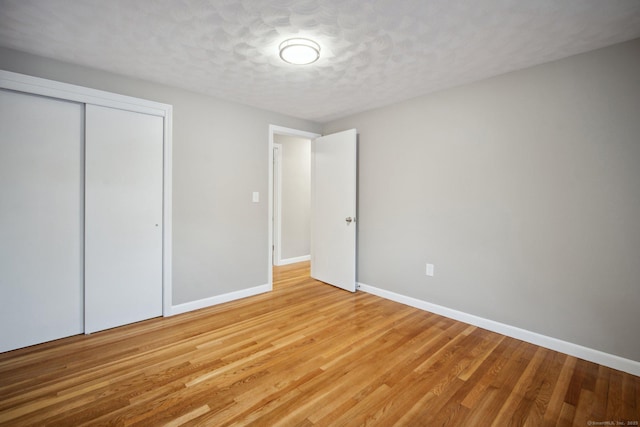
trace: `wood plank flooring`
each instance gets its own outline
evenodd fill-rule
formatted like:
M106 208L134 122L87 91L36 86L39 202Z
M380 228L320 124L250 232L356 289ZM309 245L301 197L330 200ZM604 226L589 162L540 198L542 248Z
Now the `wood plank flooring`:
M273 292L169 318L159 318L87 336L77 336L0 354L0 425L74 426L95 425L151 426L226 426L231 425L282 426L309 426L404 425L411 426L566 425L587 426L589 422L619 422L623 425L638 425L640 406L640 378L361 292L352 294L309 279L308 262L275 269Z

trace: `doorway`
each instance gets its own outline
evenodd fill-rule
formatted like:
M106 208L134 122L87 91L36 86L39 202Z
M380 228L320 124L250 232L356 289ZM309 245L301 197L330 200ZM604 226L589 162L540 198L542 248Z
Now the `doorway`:
M269 125L268 167L269 171L268 240L268 289L273 290L274 228L274 142L276 135L300 137L311 140L310 161L310 199L310 257L311 277L351 292L356 292L356 264L357 234L356 230L357 190L357 129L350 129L323 136L309 132Z
M311 139L277 134L274 137L274 180L273 191L274 195L273 224L273 266L280 266L310 260L311 222L310 212L311 190Z
M302 213L304 203L296 203L295 199L287 201L286 193L283 198L283 192L289 193L289 200L296 195L304 197L305 188L289 188L289 192L285 187L297 187L292 182L286 183L287 176L295 175L297 173L303 176L310 165L310 159L307 165L294 166L290 171L283 170L283 160L287 147L292 148L292 158L304 158L305 149L301 148L304 144L320 136L315 133L272 125L269 126L269 187L268 256L269 264L268 278L269 286L273 288L273 265L283 265L308 259L308 254L298 253L305 248L305 239L282 239L283 231L291 236L305 229L305 220L287 222L287 217L296 216L296 210ZM286 206L288 202L293 202L283 208L283 201ZM285 212L290 209L289 215ZM297 143L301 145L293 145Z

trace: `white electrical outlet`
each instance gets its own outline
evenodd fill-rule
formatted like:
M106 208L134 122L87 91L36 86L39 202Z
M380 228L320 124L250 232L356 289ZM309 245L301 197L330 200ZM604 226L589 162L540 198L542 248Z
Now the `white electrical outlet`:
M252 199L253 203L258 203L260 199L259 198L259 192L253 192L252 195Z
M426 275L429 276L433 277L434 275L434 266L435 265L427 263L429 264L426 264Z

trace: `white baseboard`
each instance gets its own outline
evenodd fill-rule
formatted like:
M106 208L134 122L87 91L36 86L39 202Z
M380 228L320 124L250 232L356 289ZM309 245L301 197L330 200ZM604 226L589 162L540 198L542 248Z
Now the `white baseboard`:
M579 358L635 375L640 377L640 362L607 353L526 330L459 311L446 307L371 286L358 282L358 288L362 291L387 299L453 319L501 334Z
M301 256L292 258L282 259L279 262L279 266L291 264L299 262L308 261L310 260L310 255L304 255L306 256Z
M272 286L268 284L257 286L216 296L190 302L172 306L169 315L174 315L212 306L239 299L271 291L272 290Z

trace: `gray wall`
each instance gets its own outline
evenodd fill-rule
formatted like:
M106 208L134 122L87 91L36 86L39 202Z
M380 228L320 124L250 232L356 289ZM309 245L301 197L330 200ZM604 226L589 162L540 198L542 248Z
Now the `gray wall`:
M317 124L161 85L0 48L0 68L6 70L152 100L173 105L173 304L189 302L267 283L268 279L268 191L268 125L272 124L315 132L321 127ZM252 191L260 191L260 204L252 203Z
M276 134L273 141L282 145L282 207L281 252L282 259L292 258L310 255L310 162L311 144L309 139Z
M356 127L359 132L359 237L358 280L363 283L620 356L639 361L638 312L640 305L640 40L637 40L508 74L331 122L324 127L325 133ZM435 263L435 277L425 277L425 263Z

